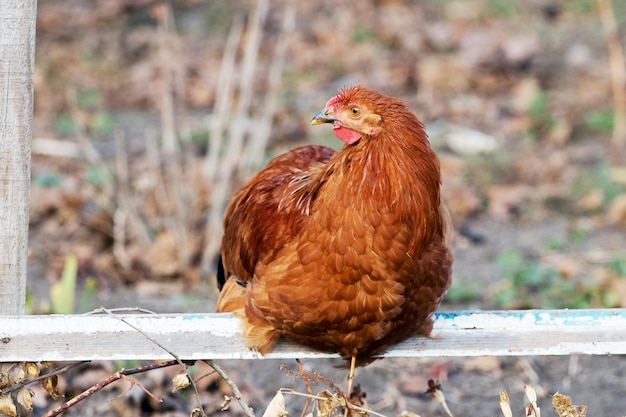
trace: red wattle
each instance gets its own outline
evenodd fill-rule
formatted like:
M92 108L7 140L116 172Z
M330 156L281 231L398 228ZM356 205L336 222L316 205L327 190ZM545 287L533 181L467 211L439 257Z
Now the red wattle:
M333 125L333 130L335 134L339 139L348 144L351 145L355 143L362 138L362 134L361 133L345 127L337 124Z

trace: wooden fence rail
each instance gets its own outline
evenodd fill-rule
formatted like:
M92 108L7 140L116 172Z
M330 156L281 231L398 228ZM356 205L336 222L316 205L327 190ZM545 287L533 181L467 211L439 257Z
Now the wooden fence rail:
M105 315L78 315L22 316L0 317L0 362L99 360L164 360L173 358L164 348L184 360L205 359L250 359L259 358L258 354L246 348L242 341L239 320L229 314L126 314L117 316ZM438 312L432 338L414 338L396 346L383 356L388 357L516 356L527 355L559 355L582 354L597 355L626 354L626 309L600 309L592 310L463 311ZM281 342L266 358L282 359L295 358L330 358L338 355L310 350L287 342Z

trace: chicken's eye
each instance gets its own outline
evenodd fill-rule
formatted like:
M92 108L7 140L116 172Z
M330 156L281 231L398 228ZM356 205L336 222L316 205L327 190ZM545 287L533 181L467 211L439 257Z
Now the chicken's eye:
M354 115L358 115L359 113L359 109L355 107L354 106L351 110L352 114Z

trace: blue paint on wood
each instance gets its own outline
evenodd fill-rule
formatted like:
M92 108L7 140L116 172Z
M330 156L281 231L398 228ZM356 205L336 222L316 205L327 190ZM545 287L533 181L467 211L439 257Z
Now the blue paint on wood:
M605 322L617 320L626 322L626 310L622 309L588 309L584 310L542 310L508 311L504 310L500 311L466 310L456 311L439 311L434 314L435 321L454 321L464 317L471 321L472 315L491 316L495 319L515 319L526 324L532 323L536 325L553 325L557 324L567 326L573 326L601 324Z
M207 314L196 313L194 314L186 314L183 316L183 320L185 321L190 320L194 320L198 319L203 320L209 319L208 318Z

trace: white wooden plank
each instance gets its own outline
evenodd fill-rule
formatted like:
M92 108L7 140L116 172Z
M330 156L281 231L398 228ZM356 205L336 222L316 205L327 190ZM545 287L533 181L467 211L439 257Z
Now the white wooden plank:
M600 309L594 310L465 311L440 312L436 314L436 324L431 338L414 338L393 347L385 356L390 357L438 357L491 355L498 356L589 354L593 355L626 354L626 309ZM49 316L17 316L0 318L0 362L51 360L52 361L87 360L165 360L171 358L169 354L149 340L142 334L117 318L106 315L76 315L68 316L53 315ZM182 359L253 359L261 356L246 348L241 337L239 321L230 314L171 314L167 315L120 315L124 320L140 329ZM266 358L314 358L337 357L336 354L319 352L282 341Z

